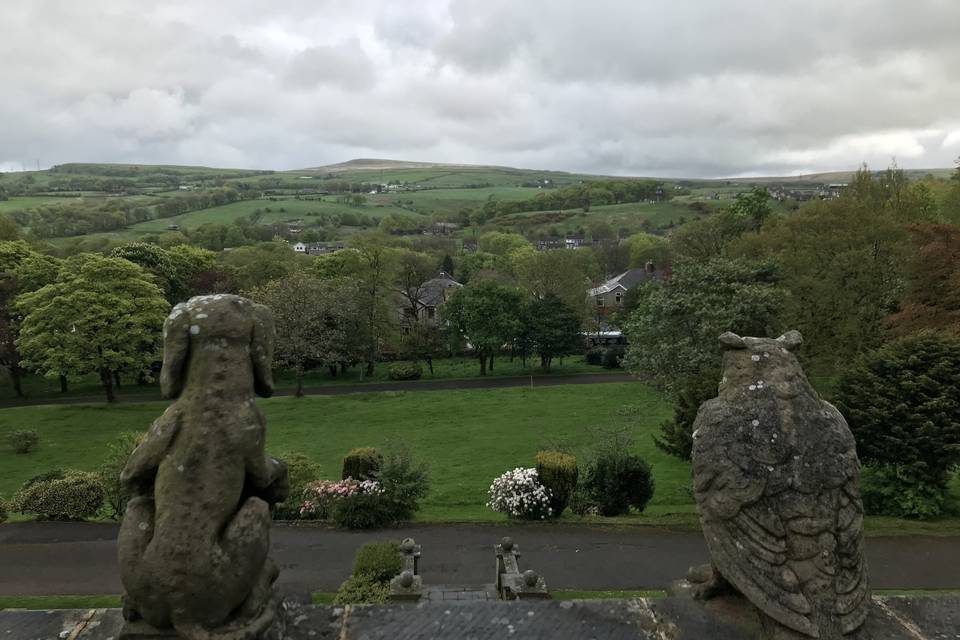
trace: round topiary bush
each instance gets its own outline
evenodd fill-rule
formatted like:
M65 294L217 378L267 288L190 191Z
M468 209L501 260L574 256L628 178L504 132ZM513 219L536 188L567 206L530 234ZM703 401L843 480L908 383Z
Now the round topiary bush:
M383 456L378 449L370 447L362 447L351 450L343 459L342 474L343 479L350 478L361 480L373 479L383 464Z
M536 468L539 481L550 493L550 503L553 518L559 518L568 503L576 488L578 477L578 469L575 456L555 451L540 451L536 457Z
M592 509L604 516L615 516L627 513L631 507L642 512L654 493L654 481L650 467L640 456L623 452L611 451L600 454L587 468L578 487L579 512L588 512Z
M422 366L417 362L395 362L388 365L387 369L389 379L394 380L416 380L421 378L423 371Z
M21 513L31 513L47 519L80 519L92 517L97 513L104 499L104 492L96 473L68 470L59 478L30 481L15 494L11 506L14 511Z
M27 454L34 450L38 444L40 439L38 433L33 430L16 430L7 435L7 440L12 450L17 454Z

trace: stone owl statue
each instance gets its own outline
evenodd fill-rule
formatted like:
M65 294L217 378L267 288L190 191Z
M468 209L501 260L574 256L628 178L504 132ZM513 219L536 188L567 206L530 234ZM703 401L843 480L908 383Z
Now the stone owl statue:
M796 357L791 352L803 342L799 332L791 331L777 339L741 337L729 332L719 336L723 351L723 374L717 397L701 405L694 424L692 456L695 495L714 570L713 581L724 580L734 586L767 616L798 633L825 640L838 639L859 629L868 614L869 594L863 539L863 509L858 487L859 467L854 438L843 416L829 403L821 399L808 382Z

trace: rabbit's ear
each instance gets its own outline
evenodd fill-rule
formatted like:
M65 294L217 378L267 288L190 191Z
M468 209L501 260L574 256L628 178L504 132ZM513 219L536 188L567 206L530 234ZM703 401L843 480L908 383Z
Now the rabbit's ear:
M250 349L254 375L254 386L256 393L262 397L270 397L273 392L272 362L274 350L275 328L273 313L268 307L260 304L253 304L253 317L254 321Z
M160 377L161 391L163 398L177 398L183 389L185 374L185 366L189 353L189 315L183 303L175 306L166 320L163 328L164 346L162 367Z

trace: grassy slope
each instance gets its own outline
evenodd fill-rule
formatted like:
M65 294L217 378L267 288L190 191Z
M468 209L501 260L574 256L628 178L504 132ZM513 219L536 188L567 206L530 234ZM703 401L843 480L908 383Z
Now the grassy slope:
M47 196L25 196L23 197L13 197L6 200L0 200L0 214L16 211L24 210L28 210L39 206L67 200L72 200L75 198Z
M336 213L340 212L361 213L378 219L390 213L407 216L415 214L389 204L382 206L370 204L358 207L353 207L335 202L334 197L328 196L323 200L297 200L293 198L270 200L250 200L237 202L217 207L191 212L168 218L162 218L133 225L128 229L133 232L154 232L163 231L169 224L176 224L185 229L191 229L206 223L216 223L227 224L243 216L247 216L259 209L265 212L258 224L268 224L300 220L308 224L312 221L308 213Z

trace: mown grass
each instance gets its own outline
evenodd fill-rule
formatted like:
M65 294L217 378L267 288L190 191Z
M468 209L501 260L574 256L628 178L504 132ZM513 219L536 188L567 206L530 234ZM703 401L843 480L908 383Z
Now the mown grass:
M622 370L608 370L595 365L587 365L583 358L578 356L554 362L549 373L544 372L533 358L524 366L519 359L497 358L493 370L486 373L488 378L523 376L546 377L559 377L581 374L603 374L622 373ZM54 400L65 398L89 398L94 403L103 397L103 391L98 376L92 375L70 381L67 393L60 393L59 380L28 374L22 381L22 388L28 399L48 398ZM334 376L325 369L309 372L304 378L304 388L389 382L388 363L381 363L376 366L372 376L365 376L362 367L356 366ZM426 363L422 363L423 374L420 380L410 383L446 380L479 378L479 362L472 358L454 357L434 359L434 374L430 373ZM137 385L134 380L121 378L121 387L117 392L120 397L159 395L158 384ZM0 373L0 403L16 404L17 400L10 383ZM290 389L296 386L295 378L290 372L274 371L277 389Z
M689 464L668 456L655 447L651 437L673 410L663 397L642 382L593 385L567 385L480 390L410 391L348 394L340 396L286 397L258 401L268 420L268 449L272 454L303 453L321 464L325 478L338 479L343 454L357 446L384 446L399 440L406 442L416 456L430 465L431 489L415 518L423 522L506 522L506 517L485 507L489 483L500 473L518 466L532 466L535 452L544 447L564 446L582 458L598 438L597 428L623 428L633 436L632 450L644 457L653 469L657 492L644 513L612 518L584 517L564 513L563 522L612 527L654 526L680 530L697 530L699 525L691 492ZM144 431L166 406L163 402L143 403L56 405L0 409L0 495L10 497L23 482L33 476L55 468L96 469L103 460L107 444L126 431ZM960 517L923 522L881 517L867 517L867 535L960 535ZM17 429L35 429L41 437L39 448L27 455L15 455L5 443L5 434ZM960 497L960 480L954 480L953 493Z
M0 610L9 609L44 610L63 609L84 609L107 608L119 608L121 604L121 596L116 594L108 595L55 595L33 596L0 596Z
M422 521L505 521L505 517L484 507L492 478L516 466L532 466L537 449L561 441L575 450L583 450L597 438L591 427L622 424L635 435L634 449L651 463L658 487L653 506L690 505L689 466L656 450L650 436L672 410L660 395L642 383L613 383L609 384L478 390L367 393L328 397L280 398L258 401L268 420L268 448L274 455L292 451L306 454L321 464L326 477L338 478L343 454L355 446L383 446L394 440L404 440L418 457L430 464L432 487L417 516ZM106 445L124 431L142 431L163 411L164 402L115 405L59 405L0 409L0 494L9 497L24 481L37 474L55 468L96 469L103 460ZM2 440L8 431L34 428L42 437L36 452L16 456Z

